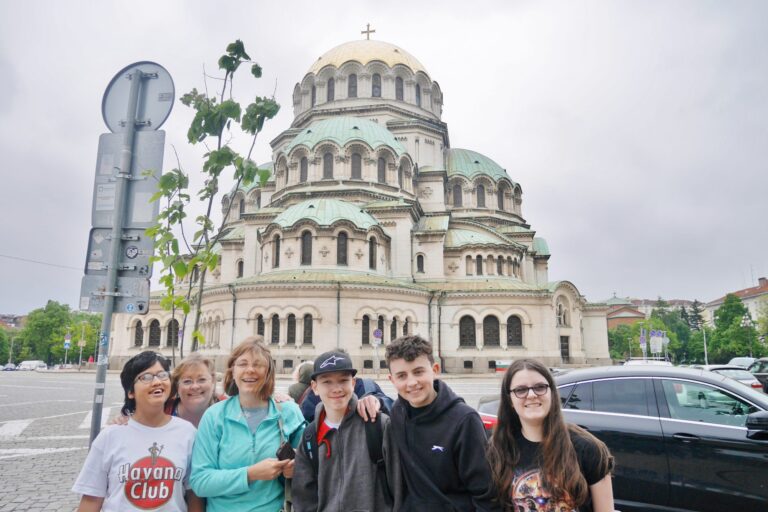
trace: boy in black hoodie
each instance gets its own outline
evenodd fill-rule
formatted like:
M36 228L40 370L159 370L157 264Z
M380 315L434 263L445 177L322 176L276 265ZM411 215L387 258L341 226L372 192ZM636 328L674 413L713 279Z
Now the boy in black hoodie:
M408 512L499 511L495 499L495 491L492 485L490 468L485 457L486 436L480 416L437 377L440 367L434 360L431 343L418 336L402 336L386 347L386 357L390 372L389 377L399 396L392 409L390 430L394 444L398 447L405 486L405 495L401 511Z

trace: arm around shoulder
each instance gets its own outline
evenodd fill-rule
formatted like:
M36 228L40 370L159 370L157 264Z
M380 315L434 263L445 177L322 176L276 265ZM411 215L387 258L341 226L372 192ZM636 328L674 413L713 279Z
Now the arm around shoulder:
M463 418L458 428L456 452L458 459L457 465L460 478L470 495L476 510L481 511L495 511L499 510L496 500L495 490L492 481L490 467L485 455L485 450L487 439L482 421L477 413L473 411Z

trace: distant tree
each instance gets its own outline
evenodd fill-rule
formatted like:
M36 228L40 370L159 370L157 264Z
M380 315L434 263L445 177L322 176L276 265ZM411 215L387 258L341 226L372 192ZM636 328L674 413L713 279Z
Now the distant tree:
M764 345L768 342L768 323L768 298L761 301L758 307L758 313L757 324L758 334L762 339L761 343Z
M706 331L707 340L709 348L711 348L713 330L703 325L701 329L692 331L689 341L686 348L686 359L678 361L681 363L694 364L705 364L704 351L704 331Z
M756 330L754 324L750 323L745 324L744 319L748 312L740 298L733 294L728 294L723 303L715 312L715 329L712 336L712 341L710 345L710 362L724 363L734 357L749 355L750 351L754 357L761 357L765 352L765 347L758 343Z
M628 325L618 325L617 327L608 331L608 340L610 355L612 359L619 360L624 360L631 357L632 328Z
M691 309L688 313L688 321L689 327L693 330L699 330L703 324L704 321L703 316L703 309L701 304L698 300L694 300Z
M659 296L654 306L654 307L653 311L657 311L658 313L662 315L667 313L669 309L669 303L666 301L660 296Z
M682 305L679 311L680 317L681 319L688 327L690 330L690 321L687 309L684 304Z

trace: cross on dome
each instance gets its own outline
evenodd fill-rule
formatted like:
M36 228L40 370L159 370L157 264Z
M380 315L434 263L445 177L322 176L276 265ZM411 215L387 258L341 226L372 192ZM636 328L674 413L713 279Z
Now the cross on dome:
M373 30L370 29L370 23L367 23L367 25L366 30L362 31L361 30L361 34L365 34L367 40L370 40L370 35L371 33L375 33L376 31L375 29Z

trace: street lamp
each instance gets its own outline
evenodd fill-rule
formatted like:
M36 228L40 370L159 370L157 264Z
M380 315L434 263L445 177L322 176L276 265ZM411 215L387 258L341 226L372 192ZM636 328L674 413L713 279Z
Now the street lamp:
M741 326L745 328L745 329L749 329L753 327L754 323L748 311L744 315L742 319ZM752 340L753 336L748 332L747 334L749 335L750 351L749 356L753 358L752 347Z
M11 340L8 364L12 364L12 360L13 348L15 340L16 337L12 337Z

